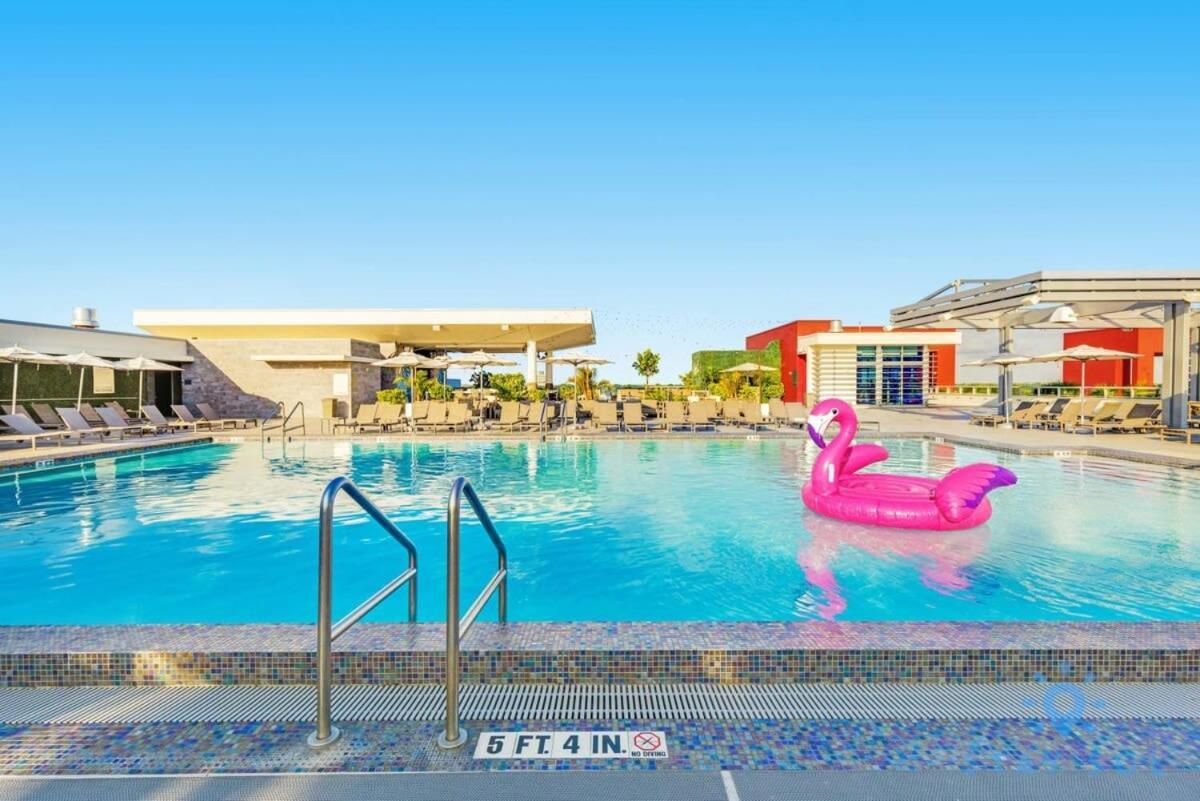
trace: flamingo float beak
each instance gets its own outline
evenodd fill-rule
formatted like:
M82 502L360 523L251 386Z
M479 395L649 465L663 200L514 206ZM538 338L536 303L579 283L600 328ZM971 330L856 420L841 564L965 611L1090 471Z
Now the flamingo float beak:
M822 449L826 447L827 443L824 436L825 431L835 416L831 413L810 415L807 420L807 430L810 437L817 446Z

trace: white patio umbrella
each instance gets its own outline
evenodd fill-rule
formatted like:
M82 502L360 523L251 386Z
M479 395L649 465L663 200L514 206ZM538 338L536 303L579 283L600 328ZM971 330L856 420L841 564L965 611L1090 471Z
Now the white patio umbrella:
M27 349L14 344L10 347L0 348L0 360L13 364L12 406L16 406L18 397L17 393L20 365L24 363L43 364L59 364L58 358Z
M778 372L780 368L773 366L765 365L749 362L745 362L719 371L725 373L750 374L758 374ZM758 398L760 404L761 402L761 377L758 387Z
M182 368L147 358L142 355L118 361L113 364L114 368L129 371L137 371L139 375L139 384L138 405L135 415L141 418L142 414L144 387L144 373L149 372L182 372Z
M1090 345L1079 345L1073 347L1035 357L1031 361L1040 363L1051 362L1078 361L1082 366L1080 397L1086 397L1086 375L1087 363L1091 361L1120 360L1140 358L1141 354L1104 348Z
M409 402L415 400L415 389L413 380L415 368L432 369L438 369L443 367L443 362L426 357L411 351L405 351L388 358L372 362L372 366L408 368L409 372Z
M82 404L82 393L85 371L85 367L119 369L115 362L103 359L90 354L85 351L58 357L54 360L59 363L80 367L80 373L76 409L80 408Z
M517 362L497 357L482 350L478 350L467 354L447 359L447 365L460 366L473 366L479 370L478 391L478 397L481 402L482 392L482 368L489 366L515 366ZM480 401L479 422L482 427L482 405Z
M574 370L572 375L573 395L575 399L575 418L572 424L577 427L578 423L578 413L579 405L577 377L577 372L580 367L587 366L595 366L612 363L610 360L588 354L574 353L564 353L548 357L544 361L547 365L558 364L567 364L573 366Z
M964 364L964 366L997 366L1002 374L1006 367L1026 363L1033 361L1032 357L1008 352L999 352ZM1011 396L1005 399L1003 412L1005 417L1006 426L1009 422L1009 418L1011 402ZM1011 395L1011 386L1009 390Z

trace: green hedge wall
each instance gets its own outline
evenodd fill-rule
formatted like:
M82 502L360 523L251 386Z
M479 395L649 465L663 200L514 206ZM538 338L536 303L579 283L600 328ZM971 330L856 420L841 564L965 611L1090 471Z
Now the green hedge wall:
M69 368L64 365L46 365L22 364L20 368L18 390L18 402L41 401L63 405L68 401L73 405L78 393L79 368ZM115 371L114 376L114 390L113 394L97 395L92 392L92 370L86 367L87 373L84 379L84 393L83 398L85 402L136 401L138 393L138 376L137 372ZM0 402L9 403L12 397L13 365L0 362ZM147 373L145 380L145 399L148 404L153 398L154 373Z
M760 350L708 350L693 352L692 357L692 370L700 373L710 375L732 366L745 362L751 362L778 367L781 363L781 356L778 342L772 342L767 348Z

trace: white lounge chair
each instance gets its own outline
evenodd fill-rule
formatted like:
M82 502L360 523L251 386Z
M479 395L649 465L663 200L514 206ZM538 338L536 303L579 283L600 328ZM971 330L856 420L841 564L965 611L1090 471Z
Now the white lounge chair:
M0 415L0 419L16 433L0 435L0 443L9 443L29 441L31 449L36 449L39 442L49 440L56 441L60 445L64 444L66 439L81 436L68 431L48 431L40 426L27 416L21 414L11 415Z

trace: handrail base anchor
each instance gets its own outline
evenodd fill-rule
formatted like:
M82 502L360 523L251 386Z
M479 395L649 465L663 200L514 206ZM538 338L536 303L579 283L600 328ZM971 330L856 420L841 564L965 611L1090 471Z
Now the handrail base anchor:
M465 745L469 737L469 733L465 727L459 726L459 736L455 741L451 741L446 738L446 731L440 732L436 739L436 743L439 748L443 750L454 750L460 748Z
M310 748L317 749L326 747L334 743L340 738L341 732L336 726L331 726L329 736L323 739L319 738L316 731L310 733L307 737L306 743Z

